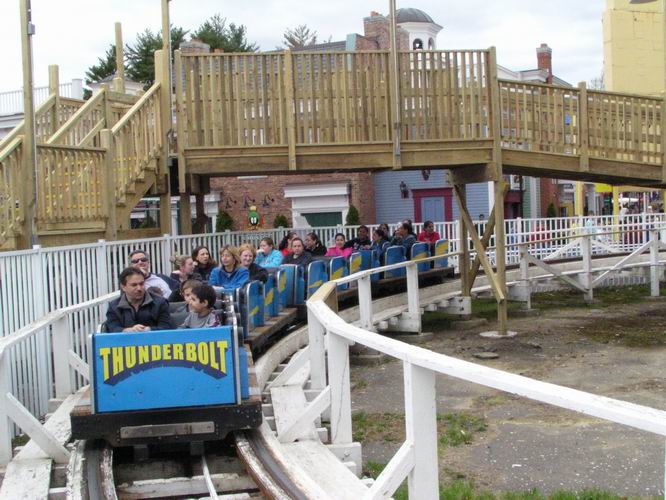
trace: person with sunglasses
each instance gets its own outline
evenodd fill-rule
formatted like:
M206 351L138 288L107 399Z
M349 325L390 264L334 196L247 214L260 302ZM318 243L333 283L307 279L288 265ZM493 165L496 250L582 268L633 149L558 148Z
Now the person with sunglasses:
M145 280L145 288L147 289L153 287L159 288L163 298L168 299L170 296L173 290L178 288L179 283L175 283L175 287L170 286L166 276L151 273L151 267L149 254L143 250L137 249L130 253L129 258L130 267L136 268L144 274Z

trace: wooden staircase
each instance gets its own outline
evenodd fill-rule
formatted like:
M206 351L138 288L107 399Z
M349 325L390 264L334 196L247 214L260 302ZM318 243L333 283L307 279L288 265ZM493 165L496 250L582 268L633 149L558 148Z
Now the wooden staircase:
M0 142L0 250L29 248L32 223L28 220L26 208L34 204L35 229L41 245L48 246L92 242L101 238L115 239L121 236L131 237L130 217L133 209L146 195L161 196L168 202L169 185L167 167L166 131L171 127L163 125L161 85L159 81L141 96L131 96L114 92L105 87L88 101L61 98L57 93L57 85L50 85L56 90L36 112L36 151L34 179L24 153L24 127L22 123ZM32 190L26 189L26 181L35 186L35 195L31 198Z

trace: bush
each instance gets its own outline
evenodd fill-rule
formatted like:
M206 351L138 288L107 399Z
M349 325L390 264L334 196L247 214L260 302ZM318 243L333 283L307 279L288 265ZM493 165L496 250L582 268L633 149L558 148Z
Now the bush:
M151 217L150 213L146 213L146 215L139 227L139 228L143 229L154 228L158 227L157 222Z
M355 226L360 225L360 216L358 211L354 205L350 205L346 218L345 224L348 226Z
M289 222L286 216L282 215L283 214L278 214L275 218L273 222L273 227L276 228L285 228L289 226Z
M557 217L557 211L555 206L552 202L548 205L547 209L546 216L550 218L553 217Z
M233 229L234 222L231 216L224 210L220 209L218 213L216 224L216 229L215 227L216 232L222 232Z

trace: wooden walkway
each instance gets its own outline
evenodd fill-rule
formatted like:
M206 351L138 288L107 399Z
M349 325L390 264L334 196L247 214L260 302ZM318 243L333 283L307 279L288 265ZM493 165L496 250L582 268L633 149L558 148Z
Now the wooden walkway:
M394 169L451 168L455 185L501 179L503 174L520 174L662 188L666 185L666 144L664 102L659 98L588 90L584 85L565 87L498 80L495 49L481 50L401 52L394 65L388 51L215 54L176 54L173 79L160 51L156 52L156 82L140 99L105 89L85 103L59 96L57 70L51 70L50 96L36 112L34 141L28 139L22 123L0 143L0 249L29 247L33 231L43 244L90 242L100 238L117 239L128 231L131 210L145 195L160 196L164 209L160 232L170 233L170 186L177 186L180 194L203 194L208 176L219 176ZM170 183L169 155L178 159L178 183ZM172 81L175 98L167 89ZM168 107L175 102L175 115Z
M663 99L589 90L582 83L576 88L498 80L494 49L463 51L414 51L400 53L396 89L391 85L393 72L389 51L176 55L179 152L182 175L226 175L380 169L392 168L396 162L400 168L453 168L487 165L500 160L505 173L658 186L664 183ZM470 178L493 179L488 169L474 172Z

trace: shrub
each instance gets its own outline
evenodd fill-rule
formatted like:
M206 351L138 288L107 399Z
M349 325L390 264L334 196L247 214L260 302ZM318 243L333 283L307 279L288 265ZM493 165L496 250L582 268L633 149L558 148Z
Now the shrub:
M222 232L233 229L234 222L231 216L224 210L220 209L218 213L216 224L216 229L215 227L216 232Z
M546 215L548 217L557 217L557 211L555 206L552 202L548 205Z
M289 222L287 218L287 217L282 214L278 214L275 218L273 222L273 227L276 228L285 228L289 226Z
M346 218L345 224L349 226L353 226L360 225L360 217L359 213L357 209L354 205L350 205Z

